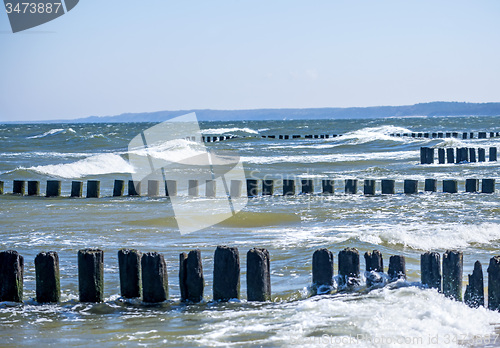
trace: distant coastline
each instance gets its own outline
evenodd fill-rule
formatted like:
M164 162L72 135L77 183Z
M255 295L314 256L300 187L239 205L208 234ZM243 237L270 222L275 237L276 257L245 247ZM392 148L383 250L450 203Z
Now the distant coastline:
M6 124L27 123L111 123L134 122L160 122L195 111L199 121L223 121L288 120L311 119L360 119L421 116L426 117L449 116L500 116L500 102L482 103L450 102L430 102L401 106L383 106L336 108L313 108L295 109L291 108L275 109L224 110L201 109L197 110L162 111L142 113L128 113L112 116L90 116L85 118L38 121L18 121L2 122Z

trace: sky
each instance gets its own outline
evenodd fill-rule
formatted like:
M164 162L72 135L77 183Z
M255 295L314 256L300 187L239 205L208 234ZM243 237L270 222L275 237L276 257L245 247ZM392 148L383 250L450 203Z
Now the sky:
M46 24L13 34L5 11L0 12L0 121L68 119L90 116L104 116L132 112L148 112L164 110L346 107L357 106L402 105L434 101L500 102L500 1L426 0L309 0L226 0L176 0L125 1L121 0L81 0L73 10Z

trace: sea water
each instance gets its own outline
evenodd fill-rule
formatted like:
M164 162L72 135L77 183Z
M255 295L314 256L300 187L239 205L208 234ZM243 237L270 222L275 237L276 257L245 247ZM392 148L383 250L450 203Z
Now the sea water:
M233 218L191 234L180 234L169 201L166 197L111 197L114 179L130 180L136 169L128 160L128 142L154 123L66 124L18 124L0 125L0 180L5 182L5 192L12 192L12 180L39 180L44 194L46 179L62 180L62 196L68 196L72 180L101 180L101 199L0 196L0 250L14 249L25 257L24 304L0 303L0 346L47 345L119 346L138 345L184 347L208 346L261 347L318 346L393 347L500 346L500 314L483 308L473 309L420 285L420 255L427 251L461 250L464 255L464 286L476 260L481 261L486 281L489 258L500 253L500 211L499 194L465 194L464 183L466 178L499 178L500 162L420 165L419 147L487 147L500 145L500 138L476 139L392 137L392 133L498 131L499 117L414 117L356 120L245 121L200 123L205 134L239 136L230 140L204 144L210 150L230 150L241 157L247 178L276 179L275 196L250 199L248 205ZM362 287L352 292L310 297L312 254L317 248L329 248L335 255L335 275L337 271L337 253L345 247L356 247L361 255L376 248L383 253L386 268L389 256L398 254L406 256L407 279L377 290L368 291ZM138 301L124 301L119 294L117 251L123 247L160 252L166 257L169 278L170 300L159 305L143 305ZM218 244L239 247L241 263L241 300L227 303L212 303L213 252ZM105 303L99 304L78 303L77 250L90 247L104 250ZM40 305L35 302L34 258L38 252L56 250L60 258L62 301L59 305ZM272 301L268 303L246 302L246 252L253 247L267 248L271 256ZM178 253L201 249L205 281L204 302L193 305L181 304L178 277ZM149 151L153 157L170 159L196 155L201 144L181 140L158 145ZM313 179L316 195L281 197L280 179ZM426 177L440 180L455 179L459 181L459 194L423 193L423 181ZM380 195L379 179L396 179L396 195ZM363 179L377 179L377 195L368 198L361 194ZM403 195L403 179L419 179L419 195ZM359 195L344 195L343 186L346 178L359 179ZM321 196L321 179L335 179L335 196ZM206 198L182 196L180 204L188 206L192 200L223 200L227 197ZM303 139L308 134L339 134L343 136L327 139ZM300 139L268 139L261 135L303 135Z

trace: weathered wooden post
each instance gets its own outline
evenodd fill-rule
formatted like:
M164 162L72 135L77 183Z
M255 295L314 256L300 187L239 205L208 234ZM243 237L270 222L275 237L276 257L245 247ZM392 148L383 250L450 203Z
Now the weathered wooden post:
M125 181L123 180L115 180L114 183L113 193L113 197L118 197L123 196L124 192L124 185Z
M215 251L214 256L213 291L213 297L214 301L221 301L226 302L232 299L239 299L240 285L240 266L238 249L234 247L218 246Z
M323 179L322 182L322 191L323 195L333 195L334 193L334 180L330 179Z
M69 196L78 198L82 197L83 187L83 182L79 181L72 181L71 190L71 195Z
M497 148L495 147L490 147L489 150L489 159L490 163L492 161L497 161Z
M435 179L425 179L424 186L424 191L429 192L436 192L437 190L437 180Z
M6 301L17 302L23 302L23 284L24 258L16 251L10 250L0 252L0 302Z
M26 194L25 193L25 181L21 180L14 180L13 183L13 194L22 195Z
M41 252L35 257L36 289L36 301L39 303L56 303L60 301L60 283L59 260L58 253L51 251L47 252Z
M447 250L443 255L443 263L442 267L443 277L443 292L445 296L449 297L458 301L462 301L462 294L463 252L458 251Z
M205 196L208 198L212 198L216 197L216 181L214 180L206 180L205 191Z
M247 197L250 198L257 197L258 195L258 180L254 179L248 179L246 180L247 188Z
M395 194L395 180L389 179L382 179L381 182L381 193L384 194Z
M486 139L486 134L488 133L484 132L478 132L478 139Z
M88 180L87 183L87 198L99 198L100 192L100 181L94 180Z
M39 189L40 185L39 181L28 181L28 196L38 196L39 194Z
M474 148L469 148L469 162L474 163L472 162L477 162L476 155L476 149Z
M446 151L447 159L447 163L450 164L455 162L454 149L452 148L447 148Z
M141 263L142 253L135 249L120 249L118 252L119 274L120 282L120 292L122 297L128 299L133 298L137 298L141 296Z
M468 133L467 132L463 132L462 139L467 139L468 135Z
M396 281L400 279L406 279L406 268L405 257L402 255L394 255L390 257L389 262L388 276L390 281Z
M0 195L4 194L4 182L2 181L0 181Z
M128 196L140 196L141 192L141 182L139 181L134 182L133 180L129 180L128 183Z
M481 192L490 194L495 192L495 179L482 179L482 188Z
M486 160L486 152L484 148L478 148L478 162L485 162Z
M468 284L464 296L464 301L469 307L476 308L483 306L483 308L485 303L484 296L484 288L482 266L479 261L475 261L474 267L472 275L468 275Z
M426 164L427 162L427 147L420 147L420 160L421 164Z
M194 180L190 179L192 180L188 180L188 195L194 197L198 196L199 194L199 189L198 180Z
M457 193L458 191L458 185L457 180L443 180L442 184L443 186L443 192L448 193Z
M473 179L469 178L471 179L466 179L465 185L466 189L466 192L473 193L478 192L479 188L479 179Z
M346 179L345 182L345 194L356 194L357 192L357 179Z
M157 180L148 180L148 189L147 193L148 197L155 197L159 196L159 181Z
M487 270L488 274L488 309L496 311L500 311L500 256L495 256L490 259L490 262Z
M61 181L57 180L49 180L47 181L46 192L46 197L57 197L61 196Z
M98 249L84 249L78 251L78 267L79 289L79 294L80 302L102 302L104 298L103 293L104 285L103 276L104 272L103 265L103 251Z
M253 248L247 252L247 301L260 301L262 302L271 300L271 291L270 268L270 256L268 250Z
M313 255L312 264L312 276L313 290L316 295L321 287L326 287L331 288L333 285L334 263L334 257L332 252L325 248L322 248L315 251Z
M262 180L262 195L264 196L268 196L268 195L272 196L274 192L274 181L271 179L266 179Z
M293 180L287 179L283 179L283 196L294 195L295 195L295 181Z
M365 178L363 188L364 186L364 195L375 195L376 189L375 191L375 187L376 181L373 179L366 179Z
M240 180L231 180L230 185L230 197L235 198L241 197L242 185L242 181Z
M311 179L303 179L301 180L302 188L302 194L313 194L314 192L313 180Z
M405 179L404 182L404 193L407 194L417 194L418 192L418 180L409 179Z
M440 254L435 252L427 252L421 255L421 281L423 285L432 288L436 288L440 293L442 289L441 284L442 284L441 273Z
M165 193L166 197L173 197L177 196L177 181L175 180L165 180Z
M383 272L383 260L382 253L377 250L373 250L373 253L367 252L364 254L366 269L366 281L368 287L373 286L375 284L383 282L383 278L379 275Z
M445 164L445 149L443 148L438 148L438 163L441 164Z
M169 292L168 291L168 277L166 264L163 255L156 252L149 252L143 254L141 259L142 277L143 301L147 303L158 303L167 300Z
M179 279L181 295L181 301L185 302L187 301L195 303L202 302L204 290L204 282L201 252L198 248L189 252L188 254L184 253L180 253L180 258Z
M359 254L358 250L354 248L346 248L339 252L338 261L339 272L341 285L348 286L358 285L359 281L360 269Z

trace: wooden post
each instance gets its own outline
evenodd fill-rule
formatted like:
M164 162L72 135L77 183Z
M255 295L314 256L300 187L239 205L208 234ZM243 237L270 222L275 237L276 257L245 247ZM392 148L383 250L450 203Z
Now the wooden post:
M301 180L302 188L302 194L312 194L314 193L314 189L313 180L311 179L303 179Z
M424 186L424 191L429 192L436 192L437 190L437 180L435 179L425 179Z
M443 292L445 296L449 297L458 301L462 301L462 290L463 256L462 252L447 250L443 255Z
M19 180L14 180L13 183L13 194L22 195L26 194L25 193L25 181Z
M500 256L495 256L490 259L490 262L487 270L488 274L488 309L496 311L500 311Z
M390 282L391 281L395 281L401 279L406 279L405 257L402 255L394 255L390 257L389 264L388 274Z
M204 282L201 252L198 248L189 252L189 254L181 253L180 257L179 280L181 293L181 301L185 302L187 301L195 303L202 302L204 290Z
M478 139L486 139L486 132L478 132Z
M495 179L482 179L482 188L481 192L484 193L488 193L488 194L496 192L495 191Z
M443 148L438 148L438 163L441 164L445 164L445 149Z
M216 181L214 180L206 180L205 189L205 196L208 198L212 198L216 197Z
M168 277L166 264L163 255L156 252L149 252L143 254L141 261L142 275L143 301L147 303L158 303L167 300L168 296Z
M432 288L436 288L441 293L441 286L442 282L441 275L440 254L435 252L427 252L421 255L421 281L423 285Z
M0 181L0 195L4 194L4 182L2 181Z
M346 179L345 182L345 193L348 194L356 194L357 192L357 180L355 179Z
M262 181L262 194L263 196L270 195L272 196L274 192L274 183L272 179L265 179L263 180Z
M115 180L114 182L113 195L114 197L118 197L123 196L124 192L124 185L125 181L123 180Z
M140 196L141 192L141 183L140 181L134 182L133 180L129 180L128 183L128 196Z
M262 302L271 300L270 262L270 256L268 250L253 248L247 252L247 301L260 301Z
M497 148L495 147L490 147L489 150L489 159L490 163L492 161L497 161Z
M404 193L407 194L417 194L418 192L418 180L406 179L404 181Z
M55 180L49 180L47 181L46 192L46 197L59 197L61 194L61 181Z
M247 197L250 198L257 197L258 195L258 180L254 179L248 179L246 180L247 186Z
M283 196L294 195L295 195L295 182L294 180L284 179L283 182Z
M79 289L79 294L80 302L102 302L104 298L103 293L104 284L103 279L103 275L104 271L103 266L103 251L98 249L84 249L78 251L78 267Z
M486 152L484 148L478 148L478 162L485 162L486 160L485 152L486 154Z
M100 181L94 180L88 180L87 183L87 193L86 197L89 198L99 198L100 192Z
M315 294L319 288L325 286L329 288L333 286L334 262L334 257L332 252L325 248L322 248L315 251L313 255L312 264L312 281Z
M10 250L0 252L0 302L6 301L17 302L23 302L23 284L24 258L16 251Z
M364 182L364 195L375 195L376 190L375 187L376 181L373 179L365 179Z
M28 181L28 196L38 196L39 194L39 181Z
M446 151L447 159L447 163L450 164L455 162L454 155L454 149L452 148L447 148Z
M472 163L477 162L476 155L476 149L474 148L469 148L469 161Z
M226 302L232 299L239 299L240 285L240 266L238 249L234 247L218 246L215 251L214 256L213 287L213 297L214 301L221 301Z
M384 267L383 266L383 260L382 253L377 250L373 250L373 253L367 252L364 254L366 269L366 278L367 286L370 287L375 284L382 283L384 279L380 275L383 271Z
M141 263L142 253L135 249L120 249L118 253L120 287L120 292L122 297L127 299L132 298L137 298L141 296Z
M334 180L330 179L323 179L322 182L322 191L323 195L333 195L334 193Z
M468 275L468 280L469 284L467 285L464 297L464 301L469 307L476 308L483 306L483 308L485 303L484 296L484 290L483 277L482 266L480 262L476 260L474 267L472 275Z
M36 287L36 301L39 303L56 303L60 301L60 283L59 260L58 253L51 251L49 252L42 252L37 255L35 259Z
M443 180L443 192L448 193L457 193L458 191L458 185L457 180Z
M389 179L382 179L381 182L381 193L384 194L395 194L395 180Z
M78 198L82 197L83 187L83 182L79 181L72 181L71 192L71 197L75 197Z
M173 180L165 180L165 195L168 197L173 197L177 196L177 181Z
M466 189L466 192L473 193L478 192L479 188L479 179L466 179L465 185Z
M148 180L148 197L155 197L159 196L159 181L157 180Z
M360 266L359 257L359 253L357 249L353 248L346 248L339 252L338 261L339 272L341 285L345 285L350 286L359 284Z
M188 180L188 195L191 196L195 197L199 195L199 191L198 180Z
M241 197L242 183L242 181L240 180L231 180L230 185L230 197L234 198L238 198Z

